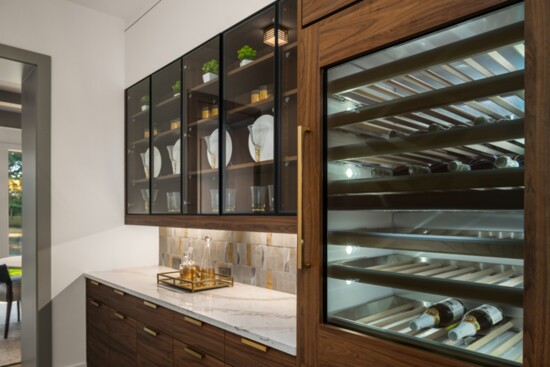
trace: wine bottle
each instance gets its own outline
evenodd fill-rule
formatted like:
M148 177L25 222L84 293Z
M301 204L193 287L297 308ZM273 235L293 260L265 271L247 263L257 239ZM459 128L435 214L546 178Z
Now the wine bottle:
M479 116L474 119L473 124L474 126L485 125L491 123L492 121L483 116Z
M512 168L519 167L519 162L508 156L500 156L498 157L497 157L495 162L494 164L496 168Z
M455 323L463 317L465 309L463 303L457 299L449 298L440 302L433 304L427 309L424 312L419 318L411 321L409 326L414 332L422 329L435 327L440 328L446 327Z
M468 171L472 170L471 169L470 165L464 163L458 160L454 160L454 161L449 162L447 167L450 172Z
M471 170L475 170L492 169L494 168L494 164L495 158L489 158L479 157L473 159L468 162L469 167L470 166Z
M438 162L436 163L430 164L429 169L430 167L431 173L438 173L447 172L448 170L448 166L447 162Z
M409 175L423 174L427 174L431 173L430 167L421 165L409 165L408 167L408 171Z
M438 132L446 130L446 129L439 125L434 123L434 124L429 125L428 130L428 132Z
M466 313L464 317L458 326L450 331L449 331L448 336L453 342L468 336L473 336L480 332L486 331L503 320L503 314L500 308L489 304L485 304Z

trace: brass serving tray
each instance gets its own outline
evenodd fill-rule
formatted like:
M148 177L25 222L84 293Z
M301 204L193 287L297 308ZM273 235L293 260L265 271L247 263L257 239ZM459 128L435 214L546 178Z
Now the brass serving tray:
M157 284L163 284L193 292L228 287L232 287L234 282L232 276L221 275L216 273L214 280L190 280L181 278L179 271L173 271L169 272L157 273Z

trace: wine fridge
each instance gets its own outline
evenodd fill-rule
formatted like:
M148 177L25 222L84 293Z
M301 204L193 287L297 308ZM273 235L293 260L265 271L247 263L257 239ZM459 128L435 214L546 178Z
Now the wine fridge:
M432 351L469 362L491 366L521 366L523 338L524 161L524 23L523 3L518 3L325 69L324 195L325 323Z

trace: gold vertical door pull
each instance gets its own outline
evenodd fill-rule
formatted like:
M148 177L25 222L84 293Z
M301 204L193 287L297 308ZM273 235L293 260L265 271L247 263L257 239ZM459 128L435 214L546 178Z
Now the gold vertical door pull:
M310 132L311 130L300 125L297 128L297 135L298 139L297 146L297 214L297 266L299 270L310 266L310 264L304 261L304 256L303 252L304 250L303 227L303 160L304 140L305 134Z

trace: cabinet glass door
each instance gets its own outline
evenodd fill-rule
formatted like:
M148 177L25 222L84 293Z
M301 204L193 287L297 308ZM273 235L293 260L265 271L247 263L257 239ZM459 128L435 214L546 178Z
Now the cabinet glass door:
M268 41L264 42L264 32L275 25L275 6L271 6L228 31L224 35L224 105L225 109L224 130L222 141L221 167L223 167L223 213L243 213L266 214L275 211L273 198L275 181L274 162L276 151L275 136L277 129L276 123L277 119L275 105L275 47Z
M184 170L187 174L182 178L184 183L183 199L186 207L184 213L195 214L219 214L219 151L220 85L219 77L220 69L220 37L216 37L183 57L184 85L185 94L183 119L184 129Z
M519 3L411 41L329 68L326 73L325 196L326 219L325 248L326 254L325 315L327 323L416 346L488 366L520 366L522 359L524 210L524 75L523 4ZM426 323L412 322L422 316Z
M149 157L150 135L150 79L146 78L133 86L127 89L126 96L126 145L127 149L126 156L126 209L128 214L146 214L150 212L150 172Z
M171 213L176 214L181 213L181 99L181 58L152 75L151 112L152 126L153 132L152 137L151 166L152 182L151 189L152 213L157 214Z
M285 0L280 2L278 9L279 15L279 28L277 34L279 49L279 74L281 90L280 95L280 117L278 146L279 150L278 155L279 189L276 199L279 213L295 213L297 200L296 193L297 169L297 143L296 139L297 133L297 66L297 0Z

